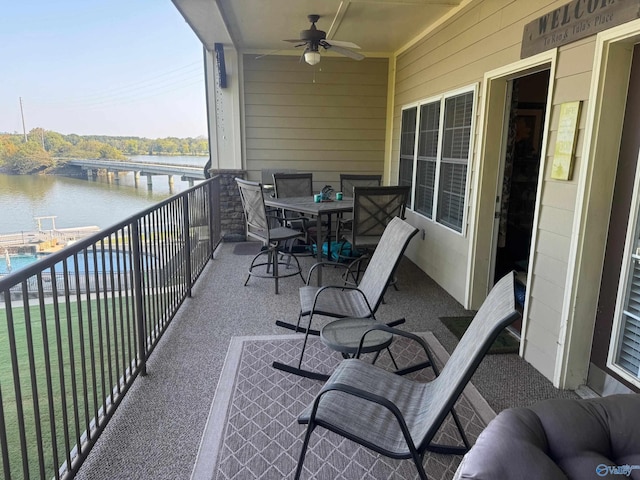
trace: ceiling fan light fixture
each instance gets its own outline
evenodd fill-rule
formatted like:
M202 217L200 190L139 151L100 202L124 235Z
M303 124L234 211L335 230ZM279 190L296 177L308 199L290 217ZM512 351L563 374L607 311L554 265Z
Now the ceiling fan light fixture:
M304 53L304 56L305 62L312 66L317 64L320 62L321 56L319 52L317 51L308 51Z

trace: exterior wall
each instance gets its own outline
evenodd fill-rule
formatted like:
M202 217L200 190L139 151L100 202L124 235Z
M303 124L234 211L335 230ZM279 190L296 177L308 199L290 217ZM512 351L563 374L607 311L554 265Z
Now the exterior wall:
M491 1L473 2L473 5L427 36L397 58L391 158L391 182L397 181L398 169L401 110L403 106L432 96L470 85L481 83L485 72L519 60L523 27L541 12L540 2L518 1ZM418 246L410 249L409 254L415 262L461 303L465 303L467 285L466 272L469 259L468 229L461 235L419 215L409 215L413 224L426 230L426 239ZM479 113L481 89L476 100L476 117ZM469 192L468 198L473 198L475 192ZM476 120L476 135L479 124ZM472 205L468 201L467 210ZM474 175L470 168L469 175ZM467 221L472 220L468 214Z
M317 66L312 67L291 56L267 56L256 59L254 55L244 55L244 111L246 168L249 180L261 180L261 169L292 169L314 172L314 188L319 189L327 184L337 187L340 173L382 174L384 165L388 75L388 59L368 58L359 62L325 55Z
M532 245L528 303L523 333L523 356L548 378L558 379L558 352L564 341L568 318L566 289L569 271L574 268L572 242L579 225L574 225L581 173L587 166L582 154L585 140L585 113L588 109L594 53L595 37L590 37L559 48L554 78L550 78L551 103L548 113L549 122L545 135L546 156L541 162L537 218L533 237L536 242ZM565 4L566 0L541 2L497 0L486 0L476 2L397 57L392 143L390 160L391 183L397 181L401 109L405 105L462 87L482 82L485 73L519 61L522 36L525 25L539 16ZM411 223L426 231L425 240L411 244L408 254L413 261L464 305L470 281L466 274L470 259L469 230L480 219L472 217L478 192L471 191L471 185L477 184L470 178L467 199L467 227L463 236L417 214L409 213L408 218ZM583 100L572 179L568 181L551 180L551 168L561 102ZM480 114L482 87L478 91L476 115ZM481 165L474 164L469 176L475 175ZM494 167L482 175L498 175ZM481 224L478 228L492 228L490 221ZM477 117L476 137L482 128ZM488 276L488 271L473 274Z

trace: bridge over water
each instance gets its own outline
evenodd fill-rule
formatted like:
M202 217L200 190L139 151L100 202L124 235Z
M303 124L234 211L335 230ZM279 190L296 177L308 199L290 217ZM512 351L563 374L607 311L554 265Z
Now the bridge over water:
M118 161L112 160L76 159L68 159L65 164L78 167L87 172L87 179L93 179L99 170L106 170L109 175L113 175L114 182L118 183L119 179L118 172L134 172L135 186L138 186L140 177L146 175L148 188L152 189L152 180L153 176L168 176L170 189L173 187L173 176L180 175L181 179L189 182L189 186L193 186L195 180L205 180L204 168L202 167L144 162Z

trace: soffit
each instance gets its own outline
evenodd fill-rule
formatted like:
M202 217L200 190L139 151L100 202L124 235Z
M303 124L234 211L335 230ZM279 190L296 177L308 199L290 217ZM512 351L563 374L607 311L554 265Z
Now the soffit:
M240 51L291 53L301 52L282 40L299 38L299 32L310 27L307 15L316 13L321 17L317 24L318 29L326 31L328 39L353 42L359 45L362 53L377 55L392 54L413 40L435 23L465 2L461 0L341 0L252 0L172 0L175 5L206 47L212 49L214 43L232 44Z

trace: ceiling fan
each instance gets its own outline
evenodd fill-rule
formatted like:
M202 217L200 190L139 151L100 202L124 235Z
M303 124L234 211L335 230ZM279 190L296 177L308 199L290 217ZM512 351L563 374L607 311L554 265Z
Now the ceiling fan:
M315 65L320 62L321 58L319 48L321 47L326 50L330 50L356 60L362 60L365 56L349 49L361 49L358 45L352 42L332 40L327 40L325 31L317 30L316 23L321 16L312 13L308 18L311 23L311 27L307 30L301 30L299 39L288 39L283 41L294 43L298 43L297 47L305 46L303 55L306 62L311 65Z

